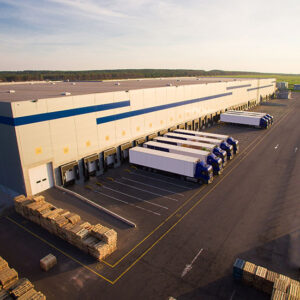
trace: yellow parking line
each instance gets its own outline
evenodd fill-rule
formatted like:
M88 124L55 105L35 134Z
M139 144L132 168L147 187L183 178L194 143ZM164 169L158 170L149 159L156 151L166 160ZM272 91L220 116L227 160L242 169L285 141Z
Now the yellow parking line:
M48 245L54 249L58 251L66 256L79 264L83 267L105 280L111 284L114 284L114 282L105 277L94 270L73 257L62 250L58 248L51 243L44 239L38 235L34 233L30 230L20 224L9 217L7 215L5 218L16 225L21 228L35 237Z
M258 143L242 158L241 159L223 178L204 195L173 225L159 238L144 252L124 271L113 281L113 284L117 282L120 279L138 262L161 240L180 222L181 222L183 218L187 215L196 207L214 190L215 190L218 185L222 182L223 182L224 178L228 176L244 159L261 143L273 130L270 130L266 135L262 137ZM280 120L281 121L276 123L279 124L291 111L290 109ZM260 136L254 140L254 141L258 140ZM244 152L248 147L243 151ZM276 126L272 127L275 128Z
M59 249L52 244L15 221L8 217L6 218L21 228L34 236L71 259L78 263L85 268L93 273L111 284L115 284L119 280L138 262L161 240L186 216L196 207L222 182L253 150L272 132L274 128L278 126L281 121L293 110L291 108L280 120L280 121L276 123L270 131L260 139L258 143L243 157L237 163L226 175L222 178L208 191L178 220L144 252L127 268L114 280L110 280L89 267L85 265L70 255ZM255 142L262 136L260 135L249 145L244 149L243 153ZM189 200L189 201L198 194L201 192L204 187L200 188ZM125 255L124 258L131 252L147 238L150 234L147 237ZM169 219L174 213L168 217L165 221L158 226L153 232L157 230L157 228L164 224L167 219Z
M116 267L120 262L124 259L139 246L146 240L154 233L172 217L182 208L186 205L196 196L207 186L203 186L201 189L196 192L187 200L177 209L168 217L152 231L142 240L136 245L128 252L126 254L113 264L111 264L104 260L102 260L102 262L112 268ZM256 139L249 144L240 154L240 155L244 153L247 149L251 147L253 143L255 143L261 136L260 134ZM232 171L237 165L236 165L225 175L224 175L216 185L216 186L226 178ZM282 119L286 117L287 115L291 110L290 110L273 126L272 130L268 132L268 133L272 131L282 120ZM238 165L240 162L239 160Z

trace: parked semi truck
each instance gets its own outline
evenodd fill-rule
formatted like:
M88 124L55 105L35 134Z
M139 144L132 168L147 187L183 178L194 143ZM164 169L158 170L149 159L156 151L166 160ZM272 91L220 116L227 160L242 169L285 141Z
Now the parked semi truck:
M225 140L228 144L233 146L234 154L237 154L239 151L239 144L238 140L235 140L234 138L227 135L218 134L212 133L202 132L189 130L181 129L176 129L174 132L176 133L202 137L211 138L221 140Z
M226 112L221 114L220 119L221 122L234 124L238 124L252 126L259 128L262 128L267 129L270 123L269 118L268 120L265 116L249 115L242 113L237 113L234 111L230 111L232 112Z
M226 112L235 112L242 113L247 115L251 115L255 116L255 115L263 117L266 117L270 122L270 124L273 124L274 120L273 116L269 114L260 112L243 111L238 111L230 110Z
M159 136L155 138L154 137L154 141L161 143L165 143L171 145L195 149L212 152L213 154L222 159L223 166L224 168L227 163L227 153L219 147L215 145L211 144L204 143L198 142L194 142L192 141L179 139L161 136Z
M202 150L184 147L179 146L175 145L165 144L153 141L150 141L143 144L143 146L147 148L166 152L184 155L197 158L206 163L212 166L214 174L218 175L222 173L223 169L222 163L222 159L218 157L212 153L208 151L204 151Z
M233 158L233 146L228 144L225 140L218 140L209 138L194 136L172 132L169 132L164 135L164 136L174 138L199 142L210 144L213 144L219 146L221 149L226 151L227 155L227 157L229 160Z
M163 171L180 175L198 182L212 183L213 179L213 170L211 165L208 165L204 162L197 158L178 154L161 151L137 146L129 150L129 162L133 164L150 168Z

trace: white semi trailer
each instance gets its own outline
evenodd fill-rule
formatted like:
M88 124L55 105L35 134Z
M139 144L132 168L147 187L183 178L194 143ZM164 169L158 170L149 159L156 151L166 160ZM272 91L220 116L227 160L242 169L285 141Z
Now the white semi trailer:
M220 119L221 122L234 124L238 124L252 126L259 128L268 128L270 121L265 116L249 115L248 115L244 113L238 113L234 111L230 111L232 112L226 112L221 114Z
M237 110L239 111L229 110L225 113L240 113L248 115L258 116L265 117L270 121L269 124L273 124L274 120L273 116L269 114L260 112L243 111Z
M204 151L202 150L184 147L179 146L175 145L165 144L153 141L150 141L143 144L144 147L165 152L174 153L197 158L206 163L212 166L214 174L218 175L222 173L223 169L222 164L222 159L213 154L208 151Z
M213 171L212 166L208 165L204 162L197 158L183 155L166 152L161 151L137 146L129 150L129 162L133 164L150 168L180 175L186 177L186 178L195 180L199 182L211 183L213 180Z
M211 133L196 131L181 129L177 129L173 132L181 134L187 134L187 135L203 137L221 140L224 140L229 144L233 146L234 153L237 154L239 151L239 142L232 137L226 135Z
M164 135L164 136L174 138L193 141L206 143L209 144L213 144L219 146L221 149L226 151L228 160L233 158L233 146L228 144L225 140L220 140L202 137L194 136L172 132L169 132Z
M227 153L219 147L215 145L211 144L204 143L185 140L180 139L161 136L159 136L154 138L154 141L161 143L183 147L195 149L212 152L213 154L222 159L223 167L227 164Z

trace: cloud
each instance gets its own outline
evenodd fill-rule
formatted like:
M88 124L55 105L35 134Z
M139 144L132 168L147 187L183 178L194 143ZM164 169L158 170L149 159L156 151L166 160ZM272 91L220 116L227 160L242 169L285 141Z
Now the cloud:
M48 2L56 3L63 6L73 9L73 12L84 14L84 16L89 17L113 17L122 18L126 17L126 15L122 13L115 11L114 10L105 8L103 5L100 5L95 2L86 0L85 1L77 0L51 0Z
M299 61L300 43L290 28L299 28L298 0L287 0L283 7L279 0L254 0L250 1L230 0L214 0L210 1L198 0L36 0L0 0L0 49L1 55L9 58L0 62L0 69L25 67L30 70L30 64L47 68L61 68L76 69L83 68L160 67L175 68L179 67L198 68L222 68L222 66L238 68L237 63L241 64L240 69L247 69L247 64L253 68L257 56L258 68L268 63L275 67L279 52L284 57L285 50L295 61ZM296 62L290 69L300 68Z

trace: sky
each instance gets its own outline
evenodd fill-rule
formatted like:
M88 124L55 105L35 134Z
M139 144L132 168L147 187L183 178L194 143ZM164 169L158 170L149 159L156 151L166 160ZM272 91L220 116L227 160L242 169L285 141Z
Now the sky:
M165 68L172 69L229 70L287 73L300 73L300 0L294 0L166 0L0 0L0 70L89 70L139 68Z

